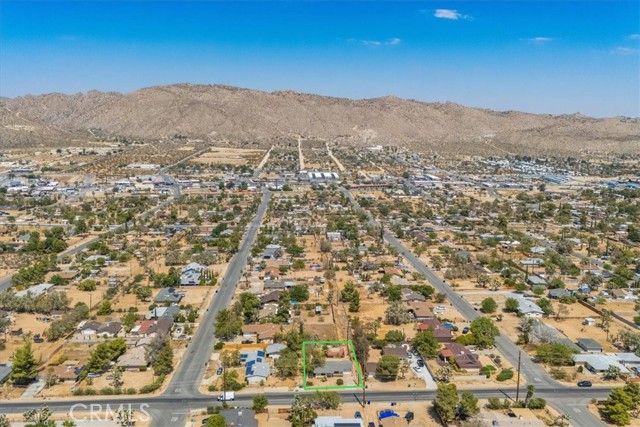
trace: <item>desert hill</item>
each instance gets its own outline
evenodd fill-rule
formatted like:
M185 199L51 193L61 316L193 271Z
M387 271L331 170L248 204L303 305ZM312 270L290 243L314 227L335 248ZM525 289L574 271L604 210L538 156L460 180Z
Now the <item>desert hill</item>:
M505 152L534 154L549 153L640 153L640 119L620 117L597 119L578 114L553 116L510 111L501 112L467 107L452 103L428 103L391 97L357 100L305 94L289 91L265 92L218 85L178 84L145 88L128 94L94 91L71 95L57 93L0 100L0 141L2 146L61 144L92 137L96 134L127 137L143 140L173 139L177 137L202 140L213 144L250 145L267 146L275 141L300 135L306 138L321 139L354 146L395 145L422 152L500 154Z

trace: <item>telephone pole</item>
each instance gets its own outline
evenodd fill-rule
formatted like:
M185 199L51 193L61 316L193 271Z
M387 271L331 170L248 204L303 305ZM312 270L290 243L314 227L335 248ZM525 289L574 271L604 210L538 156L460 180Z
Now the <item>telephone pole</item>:
M364 364L361 364L362 382L362 407L364 408L366 405L366 380L367 374L365 371Z
M222 378L223 382L222 387L223 391L222 396L222 400L223 404L222 405L224 409L226 406L226 367L224 363L222 363L223 374Z
M521 357L521 351L519 351L518 356L518 360L517 377L517 381L516 398L516 402L519 402L520 379Z

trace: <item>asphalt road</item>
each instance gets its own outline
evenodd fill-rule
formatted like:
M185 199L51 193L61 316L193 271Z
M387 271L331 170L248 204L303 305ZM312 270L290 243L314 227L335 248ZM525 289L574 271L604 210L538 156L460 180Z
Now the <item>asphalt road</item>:
M0 401L0 413L22 413L28 410L46 403L53 412L67 412L75 405L100 405L104 408L108 405L112 408L116 408L120 405L131 405L134 410L143 405L159 417L154 417L155 425L164 425L174 427L182 425L189 410L202 408L216 404L215 397L197 393L191 396L175 396L166 393L160 396L143 396L97 397L47 401L37 400L14 402ZM544 398L551 403L558 401L564 401L568 404L575 403L583 404L593 398L605 398L608 394L608 390L595 388L576 389L569 397L564 389L546 389L542 388L536 390L535 396ZM435 391L431 390L373 391L368 390L366 396L368 402L385 402L432 401L435 397ZM485 388L468 390L482 400L490 397L509 398L515 398L515 388L507 388L499 390ZM308 394L312 392L276 392L267 395L270 404L279 405L289 405L296 394ZM361 390L340 390L340 394L344 403L361 403ZM251 407L253 394L244 394L236 392L236 399L233 404L240 407ZM581 427L586 424L576 424Z
M573 396L577 393L577 387L569 387L558 383L539 365L533 362L529 356L524 352L509 338L502 331L500 336L496 337L496 347L513 366L517 367L520 359L520 373L526 379L528 384L532 384L538 389L561 389ZM385 230L384 235L385 240L397 250L414 268L418 272L423 275L437 291L445 294L448 300L460 313L466 320L471 321L480 316L473 306L469 303L459 294L450 287L431 270L393 235ZM561 412L569 414L573 417L573 423L580 427L600 427L605 425L591 415L584 406L580 407L564 401L556 399L552 402L553 406ZM347 195L357 209L362 209L349 190L343 189L343 193ZM373 225L379 225L367 210L365 211ZM525 387L521 392L521 397L527 392Z
M271 192L264 192L256 215L250 224L238 251L231 260L224 277L206 312L200 317L200 324L187 349L184 357L162 397L174 397L180 399L188 399L193 396L198 396L201 382L205 369L205 364L209 362L215 341L214 328L214 321L218 312L229 305L237 285L245 268L250 251L259 230L262 219L268 207L271 196ZM183 414L174 419L177 415L154 417L153 426L158 427L174 427L183 424L187 415Z

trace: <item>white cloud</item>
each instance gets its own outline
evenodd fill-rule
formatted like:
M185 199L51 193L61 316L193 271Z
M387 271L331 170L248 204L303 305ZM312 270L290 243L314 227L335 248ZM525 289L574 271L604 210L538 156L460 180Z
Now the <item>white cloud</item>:
M436 9L434 15L434 17L442 19L456 20L463 19L470 19L470 16L461 14L461 13L456 10L450 9Z
M537 36L539 37L535 37L524 39L524 40L530 43L539 45L548 43L554 40L553 38L547 37Z
M399 38L391 38L383 41L375 40L367 40L353 39L349 39L350 42L356 42L365 46L371 47L390 46L396 46L401 44L402 40Z
M618 55L634 55L639 53L640 52L638 49L626 47L617 47L611 50L611 54Z
M631 34L625 38L627 38L627 40L640 40L640 34Z

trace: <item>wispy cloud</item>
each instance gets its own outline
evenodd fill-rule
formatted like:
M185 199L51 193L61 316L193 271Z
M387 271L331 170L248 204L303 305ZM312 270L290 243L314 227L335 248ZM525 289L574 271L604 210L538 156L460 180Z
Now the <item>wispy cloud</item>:
M458 10L450 9L436 9L433 16L440 19L457 20L463 19L466 20L471 19L471 16L462 14Z
M627 40L640 40L640 34L631 34L626 37Z
M616 47L610 51L611 54L616 55L634 55L640 53L638 49L634 48L624 47Z
M373 40L353 39L349 39L350 42L355 42L369 47L392 46L396 46L401 44L402 40L399 38L392 38L385 40Z
M550 42L554 40L553 38L549 37L538 36L536 37L521 39L531 44L542 45Z

